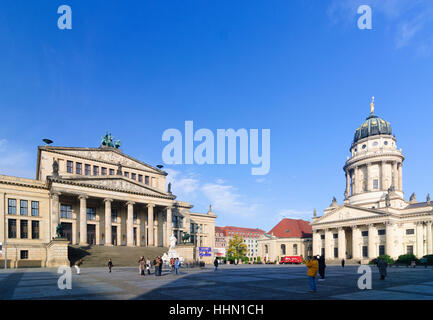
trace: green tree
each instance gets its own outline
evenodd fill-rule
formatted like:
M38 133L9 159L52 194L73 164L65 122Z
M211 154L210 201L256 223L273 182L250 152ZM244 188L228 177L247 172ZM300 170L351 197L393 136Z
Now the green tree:
M237 261L241 260L244 257L246 257L247 247L245 243L244 242L242 237L235 234L229 241L229 244L227 252L229 257Z

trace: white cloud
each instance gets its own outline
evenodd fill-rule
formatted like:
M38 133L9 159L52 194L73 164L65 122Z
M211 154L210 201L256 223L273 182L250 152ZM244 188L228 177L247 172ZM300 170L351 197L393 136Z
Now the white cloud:
M195 178L193 174L181 175L180 172L172 169L168 169L164 170L168 173L167 179L167 183L172 183L172 192L179 196L186 197L190 197L194 192L198 190L200 184L199 180Z

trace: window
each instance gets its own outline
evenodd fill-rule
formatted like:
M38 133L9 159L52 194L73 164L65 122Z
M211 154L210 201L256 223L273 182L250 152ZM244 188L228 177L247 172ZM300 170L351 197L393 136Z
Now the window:
M93 174L94 176L98 176L99 174L99 166L93 166Z
M32 239L39 239L39 221L32 221Z
M129 172L124 172L124 176L128 178L129 178Z
M87 220L96 220L96 209L94 208L87 208L86 211L87 216Z
M138 216L137 212L133 212L133 223L137 223Z
M34 216L39 216L39 202L37 201L31 201L31 215Z
M15 214L17 213L16 208L16 199L8 199L8 214Z
M383 245L379 245L379 256L386 254L385 253L385 246Z
M28 250L20 250L20 259L28 259Z
M338 239L338 233L334 233L333 236L334 239Z
M67 173L73 173L73 162L68 160L67 163Z
M91 166L89 164L85 164L85 175L87 176L91 175Z
M297 244L294 244L293 247L293 255L297 255L298 253L298 248Z
M77 174L81 175L82 173L82 163L78 163L77 161L76 166L76 174Z
M70 205L61 205L60 209L61 213L61 218L72 219L72 206Z
M378 179L374 179L373 182L373 189L378 189Z
M386 141L385 140L384 145L388 145L388 141Z
M106 174L107 176L107 168L103 167L101 169L101 175L105 176Z
M368 231L362 231L361 233L363 237L369 236L368 235Z
M362 149L365 149L366 148L366 144L364 144L363 146L362 144Z
M8 219L8 238L15 238L17 237L16 232L17 231L16 226L16 219Z
M143 182L143 177L140 173L138 176L138 180L139 182Z
M324 240L325 239L325 235L323 234L320 235L321 240Z
M118 211L117 208L112 208L111 211L111 216L112 222L117 222L118 215Z
M20 215L24 215L27 216L28 214L28 201L26 200L20 200Z
M132 172L131 177L133 180L136 180L136 175L137 174L133 173Z
M338 258L338 248L334 248L334 258Z
M386 234L386 230L385 229L381 229L379 230L378 231L378 235L385 235Z
M145 184L148 185L149 185L149 176L145 176Z
M109 173L110 175L114 175L115 171L114 169L109 169Z
M20 223L20 238L23 239L27 239L28 237L28 221L26 220L21 220Z
M414 229L406 229L406 235L413 235L414 233Z
M368 246L362 246L362 256L365 258L369 257L368 256Z
M407 254L410 255L408 254L412 255L413 253L413 246L411 245L409 246L407 246Z
M280 247L281 253L281 255L286 255L286 248L285 244L281 244L281 249Z

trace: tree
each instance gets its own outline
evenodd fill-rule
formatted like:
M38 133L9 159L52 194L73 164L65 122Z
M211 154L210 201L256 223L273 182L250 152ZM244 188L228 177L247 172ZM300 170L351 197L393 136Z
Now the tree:
M229 259L231 258L237 261L238 261L244 257L246 257L247 247L245 243L244 242L242 237L235 234L229 241L228 252Z

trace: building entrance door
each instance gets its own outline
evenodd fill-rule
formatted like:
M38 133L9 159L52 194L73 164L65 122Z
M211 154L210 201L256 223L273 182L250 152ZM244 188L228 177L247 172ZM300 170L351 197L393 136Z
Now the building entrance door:
M97 244L96 243L96 226L91 224L88 224L87 227L87 240L88 244L93 245Z
M117 246L117 226L112 226L112 239L111 241L112 245Z
M64 237L68 239L69 243L72 243L72 223L68 223L62 222L61 225L62 225Z
M135 226L133 229L133 245L136 246L137 246L137 229Z

